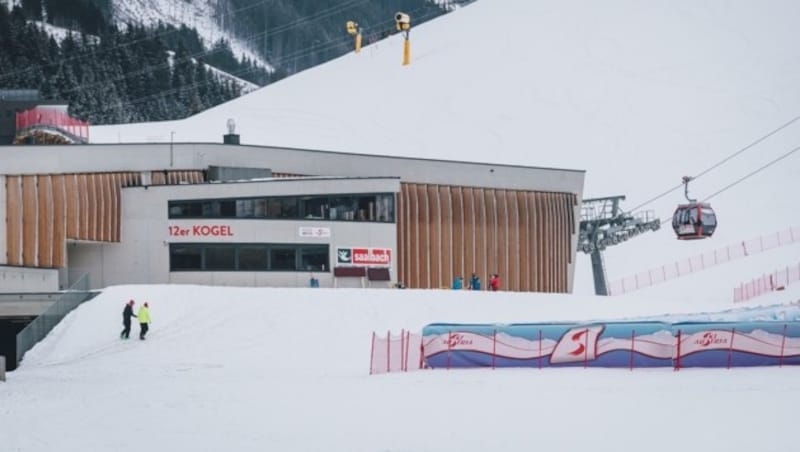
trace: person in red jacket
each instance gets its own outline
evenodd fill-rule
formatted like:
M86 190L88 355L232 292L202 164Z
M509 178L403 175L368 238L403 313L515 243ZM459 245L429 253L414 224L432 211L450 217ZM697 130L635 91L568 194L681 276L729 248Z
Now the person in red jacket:
M499 275L495 273L492 276L489 283L490 287L490 290L494 291L498 291L500 286L500 280Z

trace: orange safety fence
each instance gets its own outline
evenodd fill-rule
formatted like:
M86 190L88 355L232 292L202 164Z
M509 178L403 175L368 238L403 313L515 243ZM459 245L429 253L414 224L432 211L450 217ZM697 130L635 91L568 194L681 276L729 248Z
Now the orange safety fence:
M410 370L417 370L423 368L422 353L422 336L418 334L413 334L406 330L402 330L399 335L392 335L391 331L387 332L387 337L380 337L374 331L372 335L370 366L370 374L377 374L393 372L406 372Z
M635 274L609 283L608 289L609 295L619 295L655 285L742 258L780 247L800 242L800 225L785 230L744 241L678 261Z
M769 274L763 275L748 282L744 282L734 289L733 303L738 303L746 301L773 291L784 290L786 286L794 282L800 281L800 264L796 265L788 266L784 269L775 271Z

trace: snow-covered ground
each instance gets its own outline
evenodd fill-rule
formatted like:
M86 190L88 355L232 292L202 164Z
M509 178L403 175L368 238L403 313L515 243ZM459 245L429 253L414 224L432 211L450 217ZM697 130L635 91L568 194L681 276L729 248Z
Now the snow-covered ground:
M796 406L800 401L800 368L684 369L677 373L669 369L563 369L433 370L368 376L371 333L406 328L417 332L429 322L527 322L611 319L730 309L729 302L586 297L562 295L426 290L268 289L185 286L119 286L110 288L69 315L0 386L0 431L4 450L29 452L98 450L287 451L410 451L637 450L660 451L688 450L767 451L793 450ZM122 306L129 299L150 303L153 321L147 341L118 339Z
M412 65L401 67L402 37L397 35L356 55L352 53L181 121L92 127L93 142L168 141L173 130L175 142L220 142L228 118L234 118L243 143L578 169L586 169L585 198L624 194L628 197L622 208L630 209L679 184L683 175L696 175L800 116L800 64L794 44L800 37L794 18L800 16L800 2L781 0L746 2L680 0L667 2L482 0L416 27L411 31ZM800 225L800 210L796 192L800 163L800 151L711 198L720 223L713 240L677 242L669 226L607 250L605 256L610 281L723 246ZM703 200L800 145L800 119L690 184L690 195ZM642 207L666 219L684 198L680 189ZM593 294L589 257L579 254L576 275L576 293ZM798 263L800 253L768 263L753 276ZM738 276L727 281L731 289L741 282Z

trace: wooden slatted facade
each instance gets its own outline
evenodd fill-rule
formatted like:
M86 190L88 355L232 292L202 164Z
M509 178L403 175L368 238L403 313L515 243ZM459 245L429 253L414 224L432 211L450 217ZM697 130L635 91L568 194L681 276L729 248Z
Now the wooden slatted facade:
M407 183L401 183L401 191L398 195L397 218L398 279L411 288L434 288L447 287L455 276L464 276L467 280L473 271L487 284L486 278L493 273L500 273L503 290L549 292L567 292L569 285L569 266L572 262L571 241L575 230L577 195L570 193L558 193Z
M560 193L402 182L396 205L397 233L397 278L411 288L447 288L458 274L466 279L475 271L487 285L489 275L496 272L501 275L503 291L567 292L569 287L569 269L572 262L572 240L575 230L577 196L572 193ZM6 175L7 227L7 265L55 268L66 266L65 244L67 240L120 242L121 187L140 186L149 174L151 185L204 183L205 177L203 170L179 171L88 173L25 175Z
M120 242L121 187L142 185L142 172L122 172L118 173L44 174L40 175L6 175L6 217L7 265L47 268L66 267L65 243L67 239L103 242ZM205 182L203 171L160 171L151 173L151 184L155 185Z

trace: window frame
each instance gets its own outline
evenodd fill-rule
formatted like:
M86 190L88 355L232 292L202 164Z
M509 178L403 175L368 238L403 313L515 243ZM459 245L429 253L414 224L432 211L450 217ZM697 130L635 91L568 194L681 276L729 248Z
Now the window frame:
M169 273L196 272L281 272L290 273L305 272L330 273L331 243L255 243L193 242L189 243L183 242L171 242L168 249L169 257ZM242 268L241 259L243 249L263 249L266 255L266 265L262 268ZM233 253L233 265L229 268L209 268L209 261L208 250L218 250L221 249L230 249ZM195 251L192 255L196 258L196 253L199 249L200 267L175 268L175 252L182 249ZM294 269L274 267L272 256L273 251L293 250ZM324 269L317 267L310 270L303 267L303 256L313 251L317 253L324 252L325 260Z
M167 216L169 220L228 219L246 220L303 221L331 221L393 224L397 222L396 208L397 204L397 194L393 192L377 192L371 193L314 194L275 196L258 196L203 199L192 199L168 200L167 205ZM306 208L309 204L320 207L324 214L323 218L319 216L319 212L308 212ZM276 206L280 206L278 211L269 211ZM241 208L242 205L252 206L252 208Z

